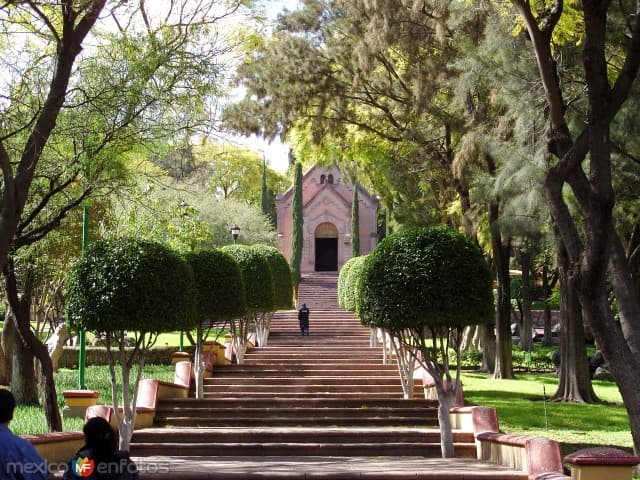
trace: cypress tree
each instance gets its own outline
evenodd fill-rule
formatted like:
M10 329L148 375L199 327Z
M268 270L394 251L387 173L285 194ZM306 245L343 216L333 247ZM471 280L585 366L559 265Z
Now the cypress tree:
M295 171L293 195L292 216L292 249L290 262L292 275L292 279L294 287L294 298L297 298L297 291L301 276L300 272L303 244L303 220L302 187L302 165L298 162L295 166Z
M358 190L358 186L357 182L354 182L354 189L352 205L352 212L351 227L352 232L351 251L351 256L356 257L360 256L360 248L359 225L359 205Z
M269 199L269 193L267 185L266 164L266 160L263 156L262 182L261 195L261 208L262 214L269 218L270 218Z
M269 221L274 230L277 227L276 223L275 194L268 188L267 179L267 170L265 158L263 156L262 184L261 195L261 212Z

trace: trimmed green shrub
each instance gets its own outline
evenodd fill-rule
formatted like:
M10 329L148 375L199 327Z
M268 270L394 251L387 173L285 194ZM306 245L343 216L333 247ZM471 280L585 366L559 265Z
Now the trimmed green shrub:
M291 270L286 259L277 248L265 245L253 245L252 247L262 255L266 259L270 266L274 285L274 310L285 309L291 309L293 306L293 288Z
M245 291L246 301L246 307L248 312L269 312L274 310L275 300L274 284L272 272L268 262L264 256L258 251L255 248L243 245L230 245L222 248L222 251L229 254L235 259L239 266L242 274Z
M339 277L338 292L340 306L348 311L358 312L359 308L359 296L365 263L367 256L354 257L345 263Z
M448 229L437 227L433 228L415 228L402 231L385 238L366 258L363 275L360 310L361 321L367 325L372 324L384 328L416 328L422 326L460 326L492 322L494 318L493 299L489 268L481 252L466 236Z
M337 289L338 303L340 307L346 310L344 299L349 272L353 264L352 260L355 260L351 258L343 265L339 273L337 285Z
M246 301L242 273L238 264L232 256L225 252L215 249L211 249L186 254L185 259L193 271L197 293L196 297L197 317L199 322L206 320L228 320L243 314L246 307Z
M93 331L99 333L132 331L146 333L157 333L191 328L195 317L195 284L192 270L175 252L158 243L130 238L94 242L86 253L72 268L67 291L67 308L68 320L72 329Z

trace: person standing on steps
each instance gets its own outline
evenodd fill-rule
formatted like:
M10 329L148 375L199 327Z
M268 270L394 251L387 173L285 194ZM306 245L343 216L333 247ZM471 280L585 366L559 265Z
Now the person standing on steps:
M306 303L302 303L302 308L299 309L298 316L299 323L301 335L304 336L306 332L307 337L309 334L309 320L310 310L307 308Z

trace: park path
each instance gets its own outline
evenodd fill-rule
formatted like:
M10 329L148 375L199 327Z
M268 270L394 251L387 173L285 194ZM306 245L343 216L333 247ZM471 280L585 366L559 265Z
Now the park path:
M165 401L160 404L155 419L157 427L136 431L132 441L131 452L146 478L215 479L338 479L357 478L402 479L413 478L436 479L525 479L524 473L476 461L473 434L454 432L456 459L441 460L436 405L423 399L403 400L396 366L382 364L381 347L370 347L369 333L352 314L338 310L335 274L315 274L304 276L298 298L311 308L310 336L300 336L296 312L280 312L274 317L268 347L248 351L243 365L217 366L212 378L205 380L205 400L187 399Z

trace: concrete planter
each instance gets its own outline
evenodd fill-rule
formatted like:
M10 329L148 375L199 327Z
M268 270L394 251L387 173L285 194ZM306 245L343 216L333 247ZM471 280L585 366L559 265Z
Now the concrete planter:
M99 396L99 392L90 390L68 390L63 392L63 396L65 400L65 405L63 409L63 416L67 418L79 417L80 418L85 418L85 413L88 407L92 406L97 404L97 400Z

